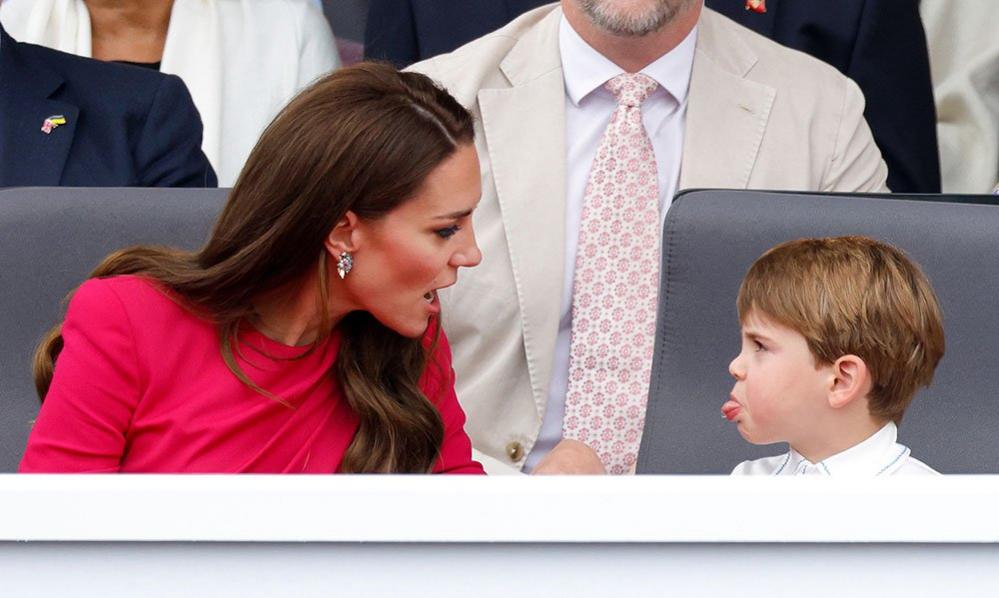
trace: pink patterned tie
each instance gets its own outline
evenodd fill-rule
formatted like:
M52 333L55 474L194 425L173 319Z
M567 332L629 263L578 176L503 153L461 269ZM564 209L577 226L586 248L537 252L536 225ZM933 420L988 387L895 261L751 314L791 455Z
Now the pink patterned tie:
M645 417L653 348L659 274L660 225L657 170L653 147L642 123L641 104L659 84L644 74L621 74L605 84L619 102L600 144L585 188L574 279L569 377L563 430L564 437L582 441L596 450L610 474L623 474L633 470Z

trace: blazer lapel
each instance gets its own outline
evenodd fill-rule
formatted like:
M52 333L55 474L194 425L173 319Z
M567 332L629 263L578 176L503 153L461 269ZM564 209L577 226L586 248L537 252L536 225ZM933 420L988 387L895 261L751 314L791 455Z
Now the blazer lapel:
M723 18L705 8L699 23L697 47L695 54L689 94L680 182L680 189L712 187L733 188L747 188L776 94L774 88L744 78L758 58L740 38L733 37L720 29L718 21Z
M0 71L3 83L0 87L0 126L3 132L3 158L0 167L0 187L29 184L35 186L58 186L72 145L79 116L79 107L52 97L63 85L63 79L56 73L26 59L19 44L4 32L0 32ZM62 116L67 122L46 132L42 131L45 120L53 116Z
M520 40L500 65L512 87L480 90L478 98L491 168L507 238L523 323L524 340L533 393L540 412L546 400L558 325L563 282L565 246L565 95L558 44L558 26L561 10L554 10Z

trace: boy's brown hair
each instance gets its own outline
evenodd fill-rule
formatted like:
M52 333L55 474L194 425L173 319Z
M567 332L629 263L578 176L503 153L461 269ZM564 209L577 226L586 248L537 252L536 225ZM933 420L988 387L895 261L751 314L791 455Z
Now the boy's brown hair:
M849 236L830 238L803 239L782 243L769 250L753 263L742 283L737 302L740 320L744 321L752 310L803 335L818 364L830 364L843 355L851 354L862 358L871 373L872 388L869 398L869 413L886 421L900 421L917 388L929 385L945 347L941 312L934 292L923 272L898 249L866 237Z

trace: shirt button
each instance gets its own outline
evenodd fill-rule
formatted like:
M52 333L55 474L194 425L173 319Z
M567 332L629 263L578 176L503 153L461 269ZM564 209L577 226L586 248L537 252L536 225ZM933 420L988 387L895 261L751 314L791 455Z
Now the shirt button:
M516 462L520 460L524 455L524 451L523 447L521 443L516 441L508 443L506 447L506 452L508 456L512 462Z

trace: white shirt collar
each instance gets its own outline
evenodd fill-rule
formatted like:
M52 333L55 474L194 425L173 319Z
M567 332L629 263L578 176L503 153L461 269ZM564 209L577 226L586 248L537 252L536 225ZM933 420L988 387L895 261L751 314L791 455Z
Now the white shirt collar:
M897 427L893 422L889 422L877 432L862 442L817 463L813 464L791 447L784 466L776 471L774 475L787 475L806 470L821 475L872 477L886 473L905 460L911 450L897 442Z
M567 95L576 107L588 95L614 77L625 72L621 68L586 43L572 27L563 14L559 27L559 47ZM697 37L696 25L685 39L673 49L644 68L640 72L652 78L680 104L684 103L687 97L692 69Z

